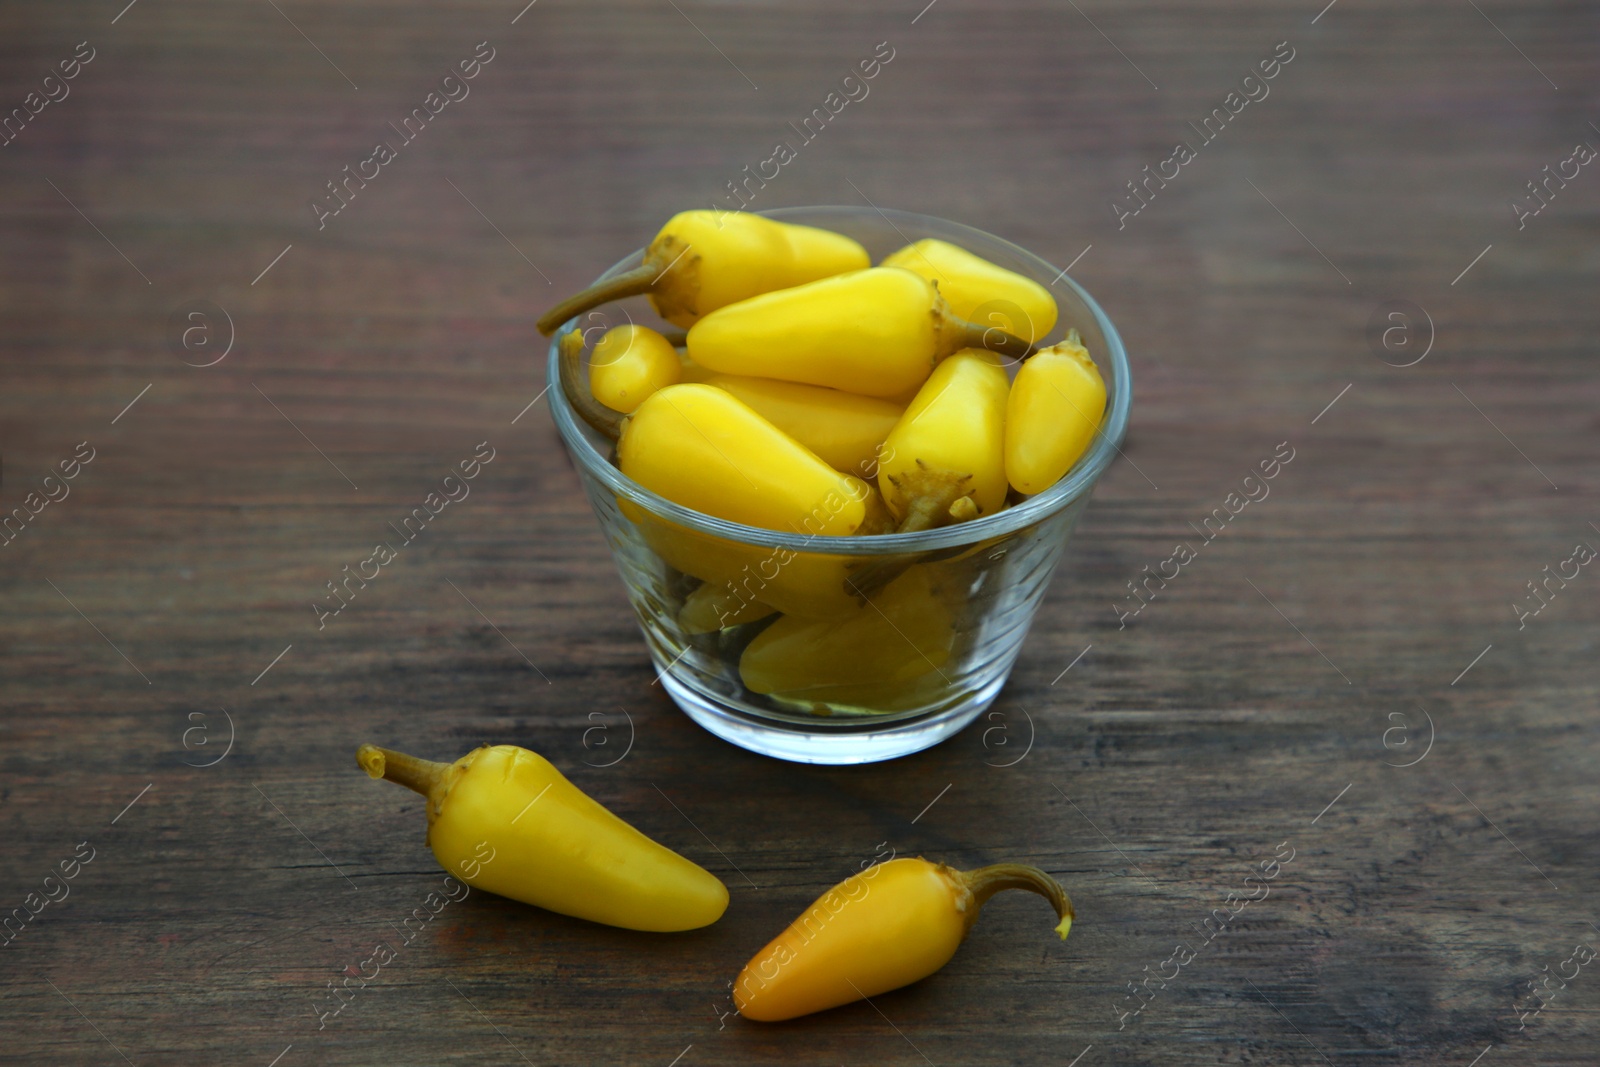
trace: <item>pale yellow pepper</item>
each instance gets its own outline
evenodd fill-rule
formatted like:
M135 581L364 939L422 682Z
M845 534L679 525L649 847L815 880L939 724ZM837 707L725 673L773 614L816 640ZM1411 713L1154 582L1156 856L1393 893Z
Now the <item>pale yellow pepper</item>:
M901 519L931 499L936 512L950 508L953 500L970 499L978 515L992 515L1004 505L1006 491L1004 449L1009 378L994 353L969 348L943 361L927 380L886 439L878 484L891 511ZM918 526L941 525L948 520L934 514ZM975 518L969 509L948 518Z
M785 615L758 634L741 655L740 676L748 690L825 711L832 705L863 711L897 710L928 701L953 684L942 669L950 662L956 644L955 615L948 592L937 584L929 567L914 566L848 612L820 621Z
M594 397L613 411L632 413L651 393L681 380L682 368L678 352L661 334L650 328L634 324L626 324L606 331L595 345L590 356L589 373L590 388Z
M977 919L985 902L996 892L1014 888L1035 892L1049 900L1059 919L1055 931L1064 941L1074 920L1073 904L1057 880L1037 867L1006 862L964 872L922 859L899 858L875 865L844 880L819 899L746 964L733 984L733 1002L743 1018L764 1022L785 1020L875 996L933 975L951 959Z
M547 336L569 319L603 303L647 292L658 313L669 322L686 328L711 311L749 297L868 267L870 260L863 246L849 237L820 228L781 222L750 213L690 210L672 217L647 247L642 266L590 287L555 306L538 320L538 329Z
M771 378L833 388L880 398L895 398L924 382L940 360L965 347L987 348L1020 357L1031 350L1028 343L998 330L970 323L950 314L931 281L898 268L872 268L757 296L724 307L702 318L689 331L687 346L692 360L721 373Z
M909 270L934 283L953 314L986 327L994 327L1036 343L1048 335L1057 321L1058 308L1048 289L1032 279L999 266L952 243L930 238L915 242L886 257L879 265Z
M358 763L371 776L402 784L426 797L427 841L439 863L452 875L474 887L563 914L632 930L667 932L699 928L715 922L727 908L728 894L723 883L699 866L645 836L578 789L545 758L523 748L505 745L479 747L451 765L425 760L365 744L357 752Z
M858 561L847 557L779 547L770 548L721 538L700 532L658 516L626 500L619 500L620 511L634 524L649 548L672 568L702 580L712 590L702 595L717 600L718 611L739 612L742 606L759 602L783 612L810 618L831 618L852 614L861 604L846 583ZM808 533L848 502L841 494L825 500L802 524ZM690 616L690 623L703 623L705 616L698 613Z
M694 634L708 633L762 619L774 613L775 609L749 595L742 595L736 587L706 582L700 585L686 598L678 616L678 623L685 633Z
M1055 483L1073 466L1091 444L1101 424L1107 397L1105 383L1076 330L1071 330L1067 340L1036 353L1021 366L1012 385L1007 406L1004 445L1006 478L1019 493L1037 494Z
M878 451L902 414L903 407L882 399L837 390L772 379L719 374L706 378L707 383L727 391L836 469L863 478L875 477Z

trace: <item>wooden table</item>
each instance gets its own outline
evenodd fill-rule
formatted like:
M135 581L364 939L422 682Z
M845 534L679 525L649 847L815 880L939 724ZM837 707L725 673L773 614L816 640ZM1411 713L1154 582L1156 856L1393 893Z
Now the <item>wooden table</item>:
M22 1064L854 1063L858 1064L1593 1063L1600 977L1575 946L1596 944L1596 574L1567 561L1596 531L1597 168L1566 163L1578 141L1600 146L1593 66L1600 16L1578 3L1034 4L607 4L336 5L114 0L12 8L0 39L4 108L55 93L0 151L0 403L8 512L75 451L94 457L1 551L3 907L20 907L63 862L77 875L0 953L0 1062ZM534 314L760 163L883 41L892 58L751 204L869 203L959 219L1018 241L1073 271L1122 326L1138 392L1126 451L1103 480L993 717L921 756L853 770L779 764L718 742L662 696L608 554L547 416ZM447 760L486 740L537 748L607 806L727 880L734 900L717 926L674 938L605 929L479 894L449 906L337 1015L318 1027L328 988L440 886L417 797L367 781L351 757L369 739ZM728 982L753 950L880 845L963 864L1031 859L1069 884L1081 918L1063 945L1036 898L1001 896L948 968L922 985L780 1027L726 1017ZM312 602L483 441L496 456L463 500L319 631ZM1134 618L1127 584L1157 568L1284 441L1293 462ZM493 58L407 143L396 128L474 50ZM310 205L383 139L399 148L336 214ZM1526 185L1547 166L1572 173L1535 215ZM1526 583L1578 568L1537 613ZM1145 168L1177 176L1112 209ZM1266 887L1253 904L1202 931L1214 908ZM1285 41L1275 78L1240 84Z

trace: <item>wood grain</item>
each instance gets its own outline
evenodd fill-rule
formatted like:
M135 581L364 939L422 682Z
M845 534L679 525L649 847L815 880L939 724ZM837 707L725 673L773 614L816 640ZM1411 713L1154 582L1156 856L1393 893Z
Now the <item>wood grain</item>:
M1596 930L1596 575L1585 571L1521 630L1511 605L1581 540L1596 545L1598 175L1587 167L1520 231L1508 202L1580 140L1600 145L1594 66L1600 15L1580 3L1275 4L751 5L633 3L237 5L145 1L14 7L0 16L0 108L16 107L84 39L96 58L0 152L0 403L7 511L84 440L96 458L0 555L0 820L8 845L0 908L17 907L84 840L96 856L0 955L0 1063L407 1063L1468 1064L1593 1062L1600 975L1586 968L1519 1030L1527 980L1556 971ZM717 742L662 696L609 557L545 411L536 313L647 239L672 211L709 204L885 40L895 57L752 206L871 202L963 220L1068 264L1120 325L1135 364L1135 414L1125 453L1102 481L993 718L917 757L855 770L782 765ZM446 760L490 739L538 748L617 813L725 878L734 900L714 928L671 938L608 930L477 894L449 907L323 1030L312 1005L439 884L415 798L366 780L352 755L368 739ZM1056 944L1039 901L1003 895L947 969L919 986L780 1027L725 1018L727 983L752 952L879 845L958 863L1027 859L1063 878L1080 912L1070 941ZM308 605L482 440L497 450L475 487L321 632ZM321 231L308 204L482 40L496 58ZM1122 230L1106 206L1284 40L1296 58ZM1112 606L1282 441L1295 461L1125 629ZM1284 841L1295 859L1135 1017L1128 997ZM1368 343L1368 318L1395 299L1424 308L1436 335L1426 360L1390 367ZM181 363L170 318L202 299L231 316L235 347L209 369ZM622 708L636 725L628 757L599 770L591 711L623 742Z

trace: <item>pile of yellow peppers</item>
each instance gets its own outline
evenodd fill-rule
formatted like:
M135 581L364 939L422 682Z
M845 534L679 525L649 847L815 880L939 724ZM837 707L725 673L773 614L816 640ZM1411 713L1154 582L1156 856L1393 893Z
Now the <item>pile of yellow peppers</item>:
M860 536L921 531L981 519L1049 488L1072 468L1099 433L1106 406L1106 385L1076 330L1048 348L1035 344L1057 325L1058 309L1047 287L943 240L920 239L873 266L864 247L842 234L753 215L688 210L671 219L647 248L642 266L576 295L548 312L538 323L547 334L594 305L646 293L663 319L688 331L677 339L633 322L605 331L594 344L583 374L584 333L563 337L561 386L577 413L616 441L615 460L623 473L646 489L694 511L744 525L809 536ZM704 634L757 623L763 628L741 651L739 671L747 690L824 714L895 711L933 698L956 646L966 575L954 564L873 565L860 556L764 549L708 537L624 501L622 508L663 561L702 583L683 602L678 621L687 634Z

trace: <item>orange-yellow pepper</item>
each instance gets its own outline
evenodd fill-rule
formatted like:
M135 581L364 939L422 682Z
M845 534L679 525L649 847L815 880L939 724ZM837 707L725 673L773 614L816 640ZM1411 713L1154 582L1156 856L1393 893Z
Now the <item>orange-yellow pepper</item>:
M753 296L868 267L870 260L863 246L849 237L820 228L780 222L754 214L693 210L676 214L651 241L640 267L592 286L555 306L537 321L539 330L547 336L568 319L603 303L647 292L658 313L669 322L687 328L710 311Z
M915 242L886 257L880 265L909 270L938 285L940 294L954 315L986 327L994 327L1035 343L1047 336L1057 321L1058 308L1048 289L1032 279L999 266L949 242L931 238Z
M1065 940L1075 916L1067 893L1053 877L1036 867L1005 863L965 872L921 859L904 858L875 865L836 885L747 963L733 984L734 1004L745 1018L765 1022L786 1020L877 995L931 976L951 959L977 919L983 904L996 892L1011 888L1027 889L1049 899L1059 919L1056 932Z
M1063 342L1039 351L1021 366L1011 388L1006 412L1004 454L1005 476L1019 493L1036 494L1054 484L1073 466L1090 445L1102 421L1107 395L1105 383L1074 329Z
M712 924L725 912L728 889L708 871L650 839L582 792L541 755L512 745L482 746L450 765L424 760L365 744L357 752L358 763L371 776L402 784L426 797L427 841L441 867L474 887L571 916L628 929L663 932L688 930Z

